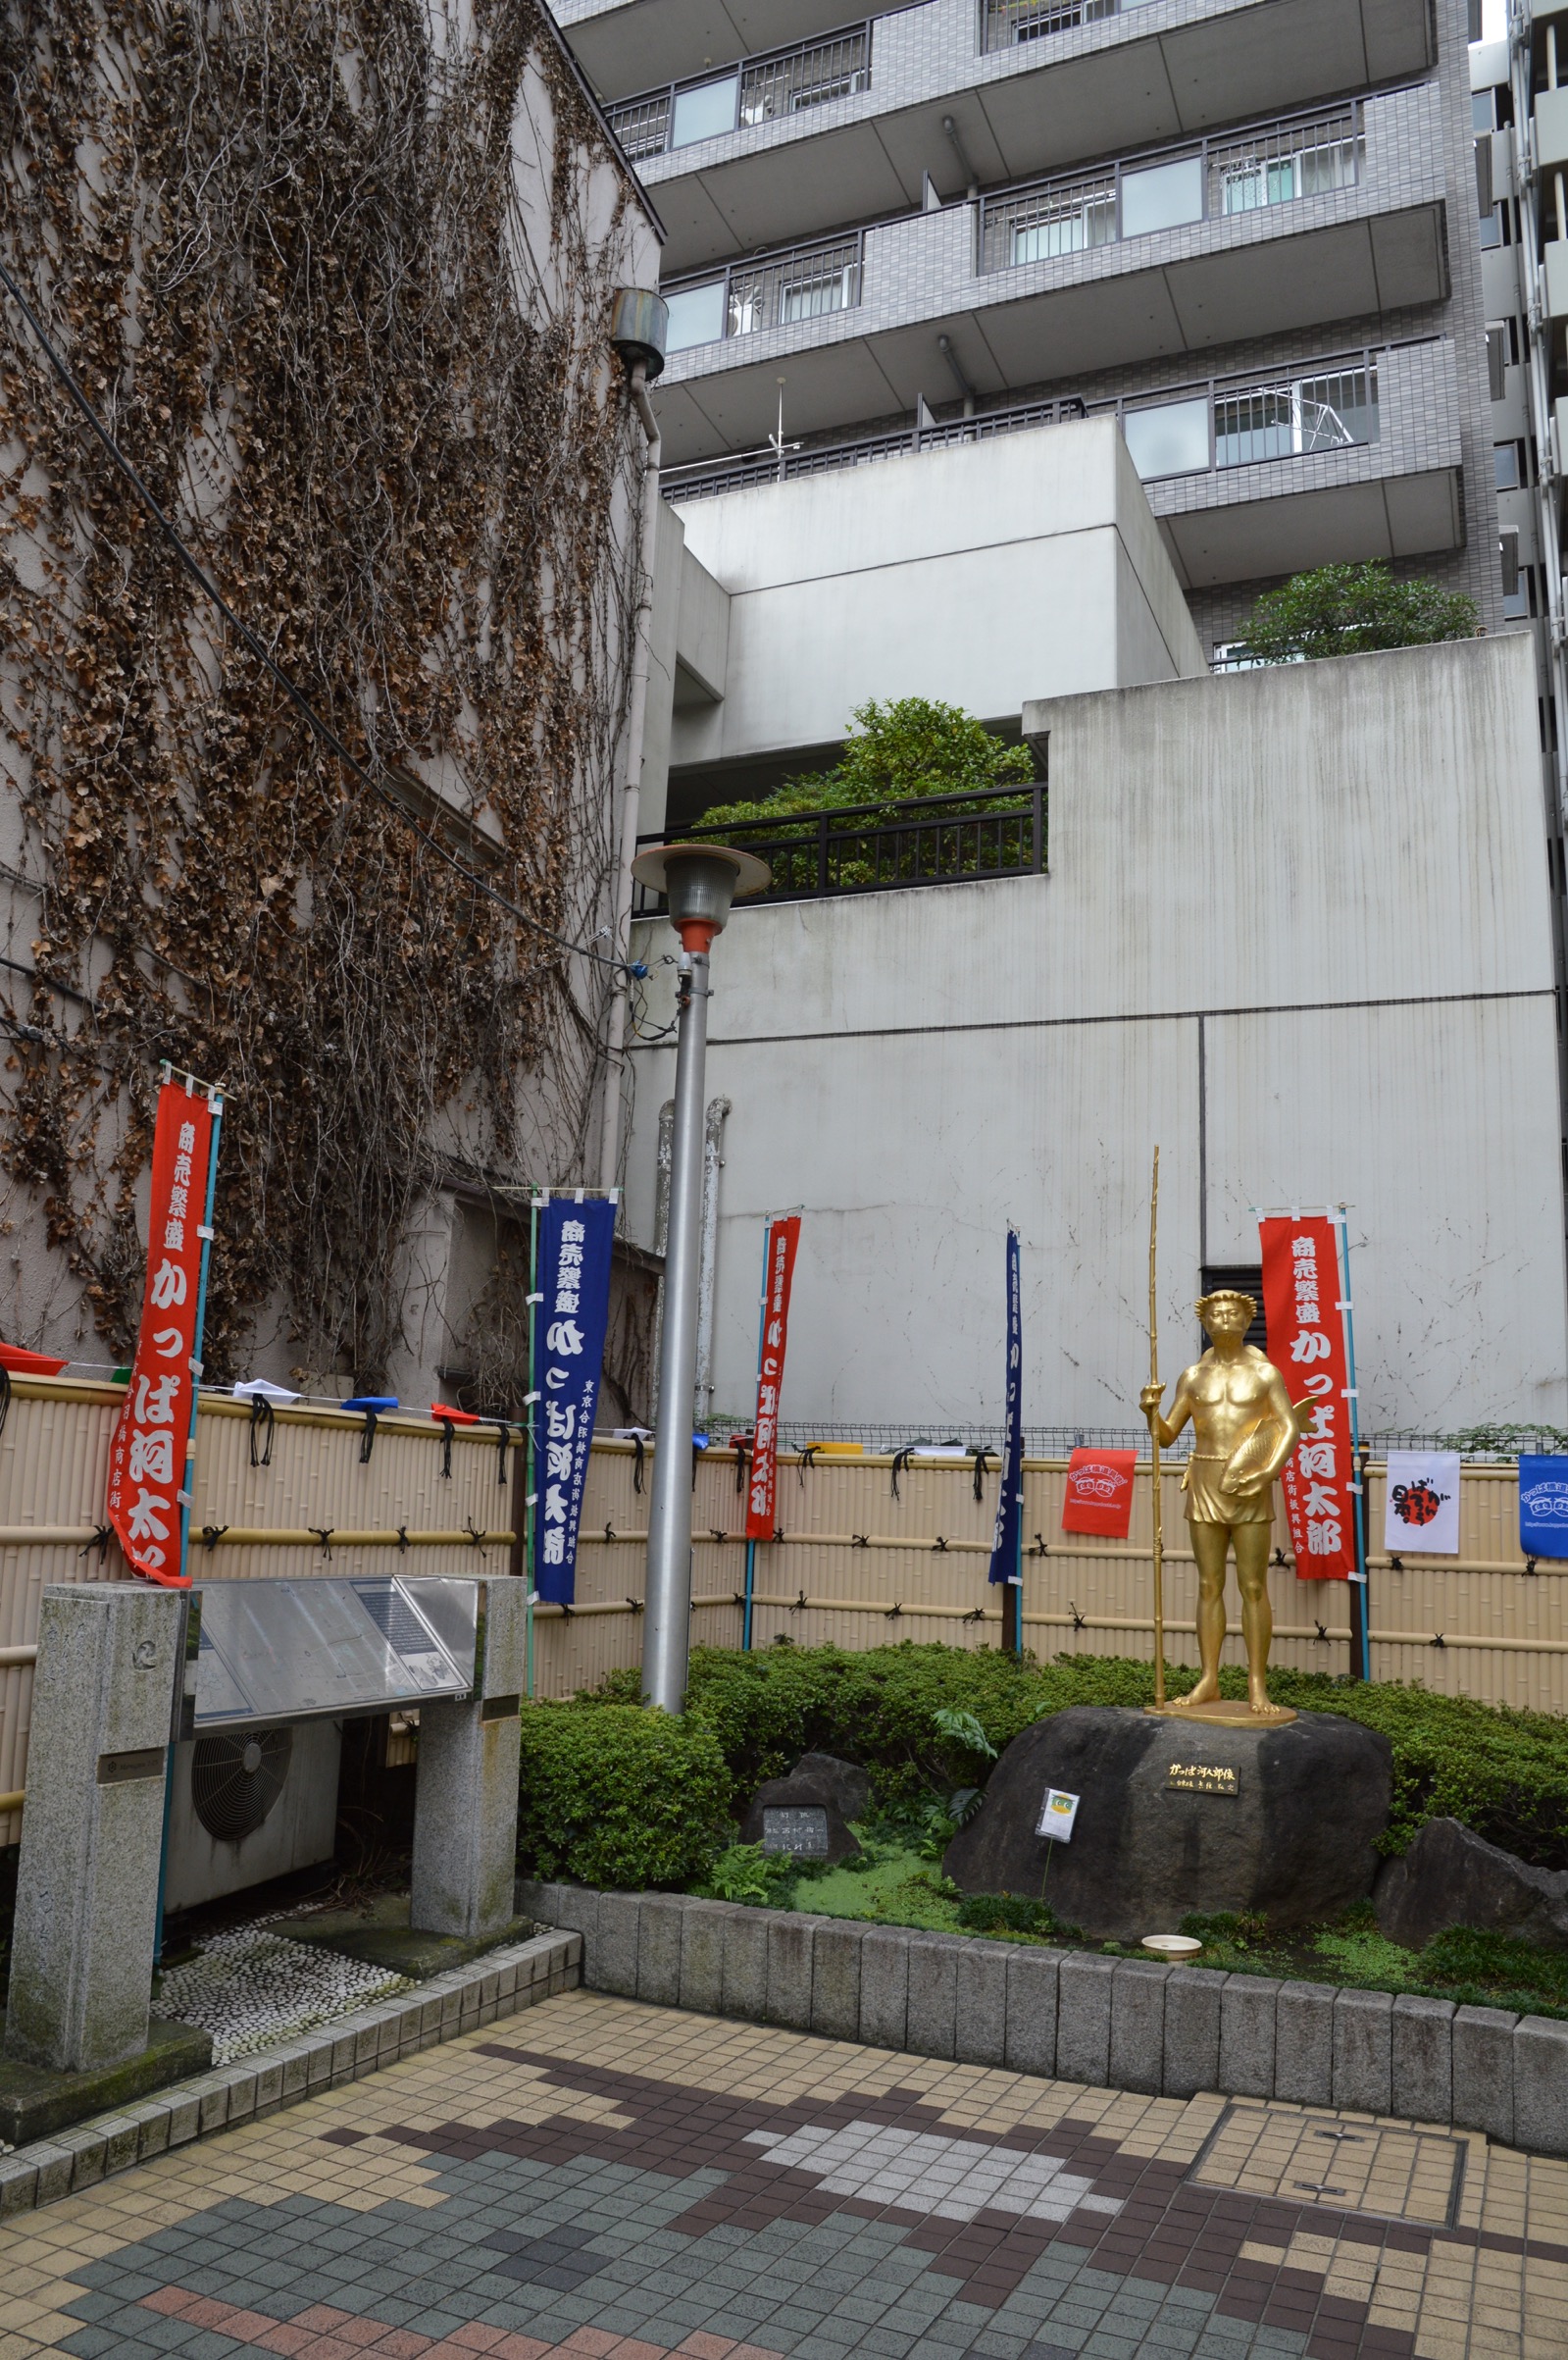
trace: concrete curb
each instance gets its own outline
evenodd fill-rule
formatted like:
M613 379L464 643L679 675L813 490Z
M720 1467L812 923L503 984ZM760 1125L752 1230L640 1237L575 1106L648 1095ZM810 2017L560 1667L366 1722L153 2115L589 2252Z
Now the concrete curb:
M25 2213L179 2145L267 2115L532 2006L580 1983L584 1943L574 1931L546 1931L423 1982L412 1992L349 2015L270 2050L234 2062L36 2143L0 2155L0 2220Z
M1324 1984L1311 1984L749 1908L676 1895L626 1893L525 1880L517 1887L520 1910L582 1938L583 1987L757 2021L919 2055L986 2063L1089 2084L1186 2098L1200 2090L1452 2125L1543 2155L1568 2156L1568 2022Z

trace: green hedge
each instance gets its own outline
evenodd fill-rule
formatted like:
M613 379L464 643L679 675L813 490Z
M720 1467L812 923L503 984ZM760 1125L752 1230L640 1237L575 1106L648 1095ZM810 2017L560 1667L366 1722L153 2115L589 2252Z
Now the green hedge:
M593 1885L637 1889L682 1886L705 1874L714 1853L728 1839L733 1784L718 1738L706 1721L693 1715L679 1718L627 1705L579 1699L569 1703L527 1703L522 1711L519 1863L523 1873Z
M1153 1698L1153 1667L1128 1659L1085 1657L1019 1663L995 1651L907 1643L870 1651L776 1646L746 1654L711 1648L693 1650L688 1716L710 1724L742 1802L762 1778L780 1774L808 1749L835 1752L872 1770L878 1807L898 1809L961 1784L982 1784L992 1767L984 1757L941 1736L934 1717L943 1707L972 1712L998 1752L1030 1721L1073 1704L1140 1706ZM1448 1815L1536 1865L1568 1868L1568 1723L1550 1715L1500 1710L1405 1686L1344 1684L1328 1675L1275 1670L1269 1680L1276 1702L1339 1713L1386 1732L1393 1747L1394 1801L1386 1849L1401 1852L1427 1819ZM637 1674L614 1674L600 1695L634 1700ZM1244 1697L1245 1672L1234 1667L1221 1674L1223 1692ZM1195 1678L1191 1668L1172 1666L1166 1679L1173 1694Z

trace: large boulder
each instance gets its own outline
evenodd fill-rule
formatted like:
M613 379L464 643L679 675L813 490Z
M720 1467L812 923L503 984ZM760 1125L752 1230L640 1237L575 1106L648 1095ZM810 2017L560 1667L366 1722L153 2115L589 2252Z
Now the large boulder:
M786 1777L764 1781L755 1794L741 1825L739 1841L807 1858L835 1862L859 1853L860 1848L847 1823L863 1815L869 1803L869 1781L863 1770L824 1754L807 1754Z
M1456 1821L1444 1817L1424 1824L1404 1856L1386 1863L1374 1896L1379 1928L1389 1939L1417 1951L1438 1933L1456 1925L1500 1932L1543 1949L1568 1950L1568 1873L1541 1870L1492 1845Z
M1392 1750L1385 1736L1338 1716L1307 1712L1290 1723L1257 1729L1178 1721L1128 1709L1074 1707L1037 1721L1013 1740L999 1760L977 1817L955 1836L944 1857L944 1872L967 1893L1044 1894L1058 1916L1093 1938L1127 1941L1177 1928L1186 1913L1262 1912L1281 1927L1329 1919L1371 1893L1378 1865L1376 1840L1389 1822ZM1036 1834L1045 1792L1054 1787L1082 1797L1071 1842L1057 1844Z

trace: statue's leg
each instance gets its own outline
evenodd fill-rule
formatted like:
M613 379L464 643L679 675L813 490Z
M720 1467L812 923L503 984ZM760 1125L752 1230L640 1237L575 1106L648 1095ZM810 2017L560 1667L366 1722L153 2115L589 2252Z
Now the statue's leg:
M1215 1701L1219 1694L1219 1665L1226 1629L1224 1595L1229 1529L1226 1525L1194 1521L1189 1525L1198 1573L1198 1594L1196 1620L1201 1669L1200 1679L1183 1702L1193 1705Z
M1273 1626L1266 1578L1272 1524L1259 1522L1239 1525L1234 1529L1239 1582L1242 1601L1242 1626L1248 1661L1248 1697L1253 1712L1269 1710L1266 1675Z

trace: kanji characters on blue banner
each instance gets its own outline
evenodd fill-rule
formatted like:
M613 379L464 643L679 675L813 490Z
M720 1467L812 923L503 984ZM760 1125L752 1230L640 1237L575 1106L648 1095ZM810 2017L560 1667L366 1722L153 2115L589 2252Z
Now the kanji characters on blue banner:
M576 1553L608 1321L611 1255L617 1208L609 1200L578 1201L552 1197L540 1214L536 1285L541 1297L534 1309L534 1371L539 1397L533 1407L535 1452L534 1586L541 1601L566 1605L574 1601Z
M1020 1243L1017 1231L1008 1230L1006 1256L1007 1322L1005 1414L1006 1422L1001 1482L988 1580L994 1584L1020 1579L1019 1549L1022 1510L1022 1341Z

